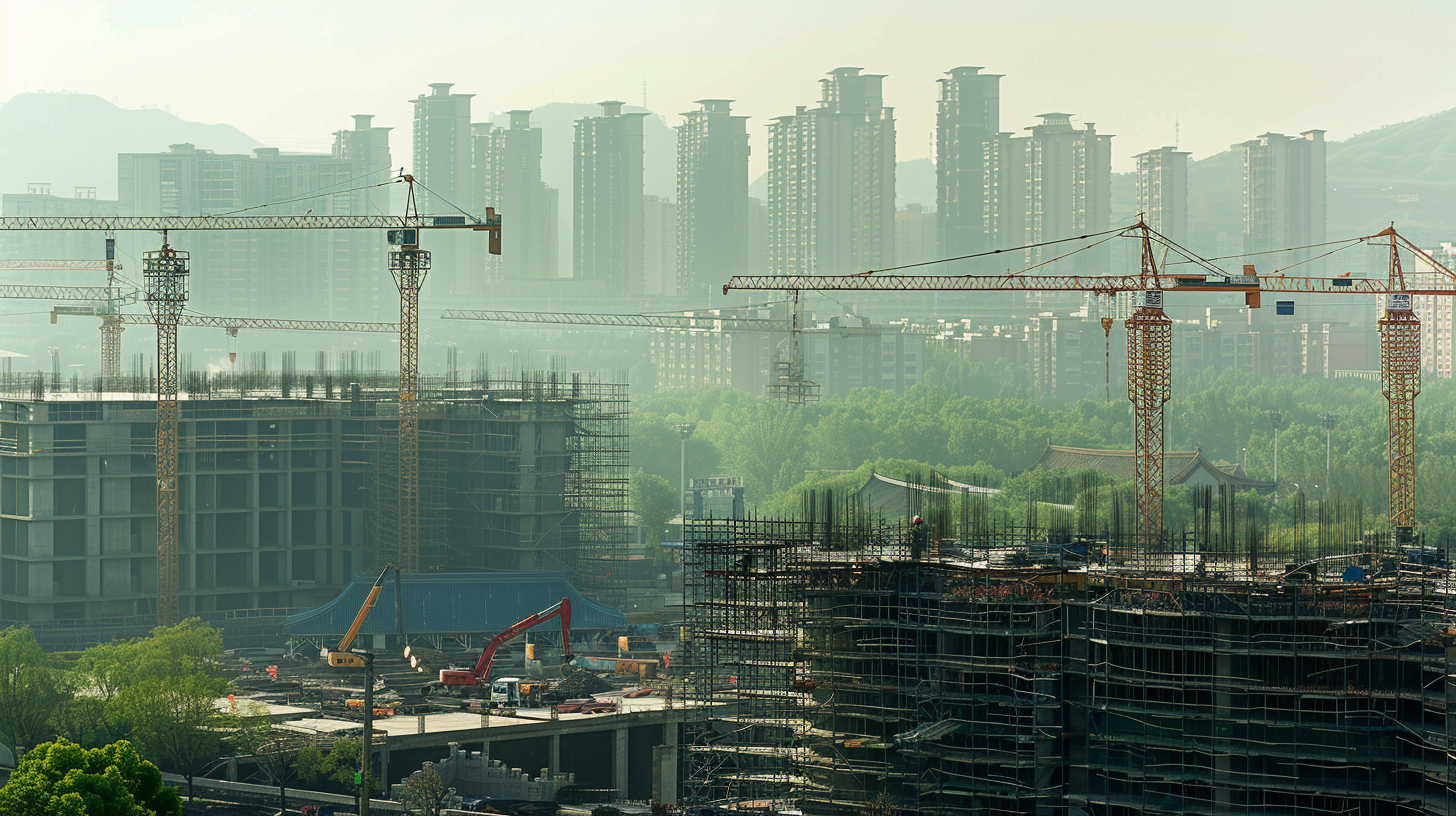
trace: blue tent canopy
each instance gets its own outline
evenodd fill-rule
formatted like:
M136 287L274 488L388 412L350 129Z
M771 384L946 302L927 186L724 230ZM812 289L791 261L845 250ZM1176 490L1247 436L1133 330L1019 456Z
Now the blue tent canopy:
M402 614L406 633L439 635L494 634L567 597L572 603L572 630L625 629L625 616L618 610L585 598L560 572L495 572L407 574L402 576ZM360 574L338 597L316 608L288 617L282 631L287 636L338 636L346 632L366 598L376 576ZM376 605L364 623L360 634L393 634L396 630L394 581L391 575L384 584ZM559 628L559 623L554 620L542 625Z

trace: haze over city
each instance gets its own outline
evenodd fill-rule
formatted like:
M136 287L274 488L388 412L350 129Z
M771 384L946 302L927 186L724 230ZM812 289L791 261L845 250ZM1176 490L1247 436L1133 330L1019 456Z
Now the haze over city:
M0 799L0 816L368 816L374 812L516 816L1456 816L1456 89L1449 64L1456 9L1450 2L1356 2L706 3L0 2Z
M1455 107L1446 58L1456 10L1439 0L1373 6L1356 2L1171 2L918 3L899 7L874 2L604 3L568 0L543 6L446 2L422 10L370 2L248 3L215 8L190 2L108 3L8 3L0 16L0 101L27 90L90 92L128 107L164 106L188 121L231 124L267 143L319 144L351 113L372 112L386 125L400 127L410 119L409 100L428 82L453 81L474 94L481 112L615 98L640 105L645 81L648 106L672 123L699 98L732 98L758 144L767 123L814 98L808 79L843 64L886 75L885 96L900 122L900 159L927 158L934 125L935 80L955 65L978 65L1005 75L1003 120L1018 127L1045 111L1069 111L1120 137L1113 168L1128 171L1136 151L1174 143L1201 159L1257 133L1321 127L1334 139ZM764 152L755 148L751 173L762 173Z

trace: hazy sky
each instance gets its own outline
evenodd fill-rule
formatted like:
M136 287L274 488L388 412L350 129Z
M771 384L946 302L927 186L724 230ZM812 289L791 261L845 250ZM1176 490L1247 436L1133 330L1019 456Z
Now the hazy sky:
M1042 112L1064 109L1114 135L1114 167L1126 170L1134 153L1173 142L1175 121L1181 124L1180 146L1200 158L1263 132L1325 128L1334 139L1456 106L1450 43L1456 28L1456 2L1445 0L1148 2L1130 0L969 2L732 2L424 2L173 2L162 0L95 2L0 0L0 101L26 89L83 91L114 99L124 107L166 106L186 120L231 124L266 142L324 146L333 130L350 126L349 114L374 113L378 125L393 126L397 163L408 163L411 99L436 81L454 81L459 92L475 93L475 116L556 101L592 102L613 98L641 104L645 79L648 105L675 124L696 98L732 98L750 120L755 176L762 169L764 124L819 98L818 78L839 65L886 74L886 99L897 111L900 159L930 157L938 77L956 65L976 65L1003 75L1002 129L1020 130Z

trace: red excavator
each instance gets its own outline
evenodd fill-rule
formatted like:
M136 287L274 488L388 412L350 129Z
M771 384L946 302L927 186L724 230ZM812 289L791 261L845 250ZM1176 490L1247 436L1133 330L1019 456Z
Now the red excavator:
M456 696L485 696L479 692L487 687L495 653L501 645L529 629L554 617L559 617L561 624L564 663L570 662L570 633L571 603L567 597L557 603L515 624L493 637L487 644L473 670L455 669L440 669L438 680L427 684L421 688L421 696L451 695ZM518 705L520 701L509 698L519 696L519 680L512 684L502 684L500 706ZM497 703L495 689L491 689L490 695L492 703Z

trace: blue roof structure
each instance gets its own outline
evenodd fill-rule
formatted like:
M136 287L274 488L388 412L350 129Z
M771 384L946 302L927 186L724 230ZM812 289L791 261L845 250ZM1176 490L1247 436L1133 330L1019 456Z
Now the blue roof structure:
M407 634L495 634L567 597L572 602L572 630L625 629L625 616L618 610L586 598L560 572L410 573L401 577L403 623ZM289 636L340 636L347 631L366 598L376 576L360 573L340 595L319 607L287 617L282 633ZM361 628L361 634L393 634L396 630L394 581L391 575L386 579L376 605ZM559 621L551 620L542 625L559 629Z

